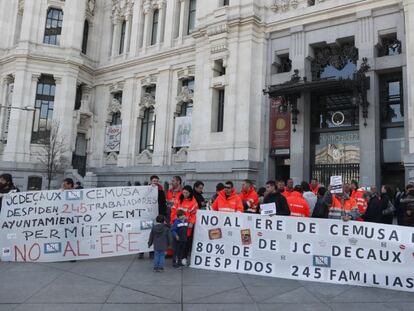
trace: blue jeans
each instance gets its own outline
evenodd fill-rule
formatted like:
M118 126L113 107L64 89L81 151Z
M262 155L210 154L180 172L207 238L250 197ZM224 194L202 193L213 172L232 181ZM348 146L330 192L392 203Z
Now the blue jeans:
M154 254L154 268L164 268L165 260L165 251L155 251Z

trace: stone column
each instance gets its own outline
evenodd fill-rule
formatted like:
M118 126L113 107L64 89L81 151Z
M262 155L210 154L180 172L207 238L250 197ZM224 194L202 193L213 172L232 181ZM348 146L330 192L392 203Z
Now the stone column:
M74 117L74 105L76 96L77 80L78 73L74 71L67 70L60 80L59 77L55 77L56 84L56 88L54 116L54 120L58 122L59 126L59 132L65 142L67 142L68 149L65 153L65 158L70 161L72 156L72 152L74 148L76 137L77 136L73 137L73 126L75 125L73 115Z
M140 3L137 1L135 1L132 10L131 32L130 46L130 50L129 48L130 54L132 56L136 56L137 54L137 50L139 46L139 37L142 30L140 18L141 14L141 8Z
M70 48L81 50L82 41L83 37L83 27L86 15L86 0L72 0L65 2L64 8L64 16L62 34L62 41L61 45Z
M111 56L112 58L118 55L119 55L120 34L121 28L121 23L118 17L114 17L113 20L113 30L112 45L112 49Z
M2 81L0 95L0 140L7 139L5 136L6 124L10 111L11 110L6 107L10 106L10 100L8 96L10 86L13 82L13 80L11 76L6 76L2 78Z
M42 1L25 1L24 5L24 9L20 41L30 41L38 43L37 38L38 29L45 26L46 17L47 13L46 11L40 14L42 6ZM39 14L44 18L43 23L38 24L39 18Z
M182 41L183 36L185 36L185 16L186 2L188 1L184 0L180 0L180 17L179 30L178 39L179 37Z
M143 45L142 45L144 50L150 44L151 34L151 29L152 17L153 9L151 6L150 2L145 2L144 7L144 24L143 41Z
M124 40L124 48L123 53L126 57L129 53L130 47L131 27L131 21L132 17L130 12L128 12L125 19L126 23L125 37Z
M155 102L156 126L155 133L154 150L152 164L155 165L165 165L167 162L169 148L171 148L171 145L167 145L167 141L169 141L167 135L169 135L168 131L169 125L172 121L170 117L170 111L171 107L169 104L171 101L170 97L169 92L171 88L169 84L172 74L169 66L159 69L159 74L157 80L157 84Z
M165 15L165 2L164 0L160 0L158 3L159 15L159 19L158 28L157 33L158 31L157 41L157 45L160 45L161 42L163 42L164 36Z
M381 149L380 138L380 104L378 96L379 92L377 75L373 70L366 74L370 79L370 88L367 94L369 104L368 111L368 119L366 120L367 126L364 125L365 121L362 116L362 108L360 105L359 122L360 150L360 185L364 186L379 185L381 175L380 158ZM357 12L358 24L355 44L359 52L359 59L358 66L360 66L363 58L367 58L369 65L373 66L375 56L374 52L375 40L372 12L371 10Z
M125 82L122 95L122 109L121 113L122 123L121 142L119 155L118 158L118 166L123 167L131 166L133 164L132 159L132 152L133 146L131 138L135 129L132 125L133 123L134 81L135 81L133 77L128 77Z
M31 112L24 109L26 103L25 97L28 95L27 89L31 89L31 76L26 70L24 63L17 63L16 66L15 76L14 93L12 104L11 103L12 108L10 114L9 131L7 144L5 148L3 159L4 161L23 162L30 156L30 145L25 145L24 139L26 128L26 124L27 114ZM37 81L33 81L33 83L37 83Z
M165 9L165 13L164 32L163 30L164 35L163 46L170 47L172 44L173 37L177 34L175 32L178 20L178 14L174 11L176 10L176 6L178 7L177 9L179 10L179 6L178 6L175 1L174 5L173 3L168 4Z
M405 16L405 37L406 41L405 43L407 62L406 70L404 71L406 78L404 85L406 89L404 101L406 104L407 109L405 113L405 124L406 130L405 132L407 136L406 141L408 141L408 145L406 147L406 154L404 163L406 167L406 181L414 181L414 108L414 30L414 0L403 0L403 4Z

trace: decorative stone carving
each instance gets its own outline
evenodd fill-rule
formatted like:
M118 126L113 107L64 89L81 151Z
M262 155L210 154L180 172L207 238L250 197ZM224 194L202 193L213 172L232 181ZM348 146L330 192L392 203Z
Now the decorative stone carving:
M188 79L195 76L195 66L189 66L183 69L178 71L177 74L178 79Z
M116 152L112 152L108 154L107 155L105 158L105 164L108 165L117 165L118 159L118 154Z
M93 16L95 12L96 2L95 4L96 0L87 0L87 4L86 9L87 9L87 13Z
M176 96L177 103L185 103L189 102L193 100L194 94L192 90L187 86L183 86L180 93L179 93L177 97Z
M112 0L112 17L114 22L115 22L123 18L126 18L132 14L134 4L135 0Z
M297 0L274 0L274 4L271 7L271 9L275 12L285 12L289 10L291 8L295 9L298 7L299 1Z
M114 98L113 97L108 107L108 113L112 113L110 114L116 113L121 111L121 103L118 99Z
M228 25L226 24L219 24L221 25L216 25L208 27L207 31L207 35L210 36L219 35L217 34L226 33L228 32Z
M110 89L110 93L114 93L123 91L124 85L124 81L120 81L115 83L111 85L110 84L109 91Z
M144 93L141 97L141 101L140 101L139 105L145 109L147 108L154 107L156 102L155 101L155 96L152 96L154 95L148 93Z
M188 156L188 148L182 148L175 154L173 154L173 162L176 163L183 163L187 162Z
M157 81L157 76L153 75L149 75L151 76L147 76L141 80L141 85L142 87L146 87L156 85Z
M136 155L136 164L151 164L152 162L152 155L151 151L147 150L143 150L137 157Z
M81 113L88 114L92 114L94 110L93 109L91 99L91 87L84 85L82 85L82 89L81 108Z
M18 15L22 16L24 12L24 5L25 1L23 0L19 0L18 5Z

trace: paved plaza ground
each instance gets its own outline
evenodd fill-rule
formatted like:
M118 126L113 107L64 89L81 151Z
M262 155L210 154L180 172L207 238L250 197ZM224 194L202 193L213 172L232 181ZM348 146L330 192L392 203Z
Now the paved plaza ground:
M277 311L292 310L296 311L355 310L372 311L414 310L414 293L369 288L305 282L237 274L207 271L188 268L177 270L170 267L171 261L167 261L168 267L164 273L153 273L150 259L139 260L136 255L95 260L73 262L32 264L0 263L0 311L12 310L21 311L25 310L36 311L107 311L153 310L162 311L225 311L229 310L244 311Z

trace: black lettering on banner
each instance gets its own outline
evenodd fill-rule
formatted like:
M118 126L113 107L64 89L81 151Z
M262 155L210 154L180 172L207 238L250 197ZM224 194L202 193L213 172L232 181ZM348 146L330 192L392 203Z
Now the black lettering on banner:
M317 227L316 223L309 223L309 225L305 224L307 223L301 222L299 221L297 224L297 232L299 233L308 232L306 233L316 234L317 232Z
M219 220L217 216L202 215L201 220L201 225L212 226L217 226Z

